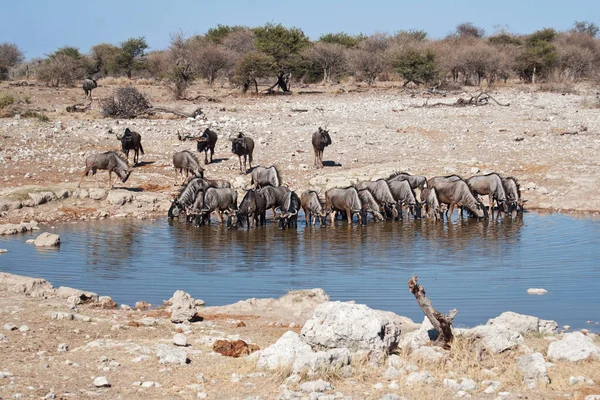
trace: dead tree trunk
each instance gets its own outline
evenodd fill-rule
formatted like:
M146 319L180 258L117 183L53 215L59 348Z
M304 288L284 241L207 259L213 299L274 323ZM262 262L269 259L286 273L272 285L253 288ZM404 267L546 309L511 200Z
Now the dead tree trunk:
M199 108L190 113L163 107L150 107L136 114L137 116L145 114L153 114L159 112L167 113L171 113L182 117L189 118L195 118L200 115L200 116L204 116L203 111Z
M426 296L425 289L417 283L418 281L418 276L413 276L408 282L408 287L411 292L415 296L418 303L421 308L438 333L438 336L435 342L435 344L446 349L450 349L450 344L454 338L452 331L452 322L458 312L456 309L451 310L446 316L433 308L431 301Z

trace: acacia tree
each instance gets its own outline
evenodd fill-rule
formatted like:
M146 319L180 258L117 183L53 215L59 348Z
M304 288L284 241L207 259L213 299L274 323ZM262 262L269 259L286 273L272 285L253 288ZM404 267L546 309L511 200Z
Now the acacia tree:
M194 67L198 74L207 79L209 85L212 85L218 73L229 65L231 58L229 53L221 46L209 41L196 41L192 46L191 52Z
M386 52L389 46L389 38L384 34L374 34L359 43L358 47L350 51L349 58L349 64L353 71L356 75L365 79L369 85L372 85L377 77L388 68L388 61L386 56Z
M50 54L37 71L38 79L52 86L58 86L61 82L69 86L73 85L75 81L83 78L89 66L86 59L83 57L78 48L65 46Z
M104 76L108 76L117 72L116 69L117 68L116 61L120 54L121 50L112 44L104 43L94 45L91 49L91 56L94 66L94 73L98 73Z
M555 47L552 42L556 35L556 31L550 28L546 28L535 32L525 39L525 45L521 52L517 58L516 66L519 75L524 81L535 84L537 77L546 77L556 62L557 56L557 52Z
M255 45L257 49L273 59L277 70L277 85L285 92L289 92L288 86L289 82L289 75L294 68L300 63L300 52L310 44L310 41L299 28L286 28L280 24L268 23L261 27L254 28L253 31L255 35Z
M343 45L336 43L318 42L306 50L306 57L315 65L322 69L323 73L323 82L329 82L331 78L342 72L346 63L346 56L345 51L346 49Z
M20 63L24 60L24 56L21 50L14 44L8 42L0 44L0 80L8 79L8 72L10 68L15 66Z
M258 94L258 86L257 79L271 75L277 67L274 58L261 52L253 51L255 52L246 53L238 62L236 66L236 74L233 80L242 86L243 93L247 92L251 85L254 85L256 94Z
M125 41L120 44L120 53L116 58L116 64L118 69L123 71L126 73L127 77L131 79L133 70L136 68L141 68L143 65L143 61L144 51L149 48L143 36L138 38L131 38Z

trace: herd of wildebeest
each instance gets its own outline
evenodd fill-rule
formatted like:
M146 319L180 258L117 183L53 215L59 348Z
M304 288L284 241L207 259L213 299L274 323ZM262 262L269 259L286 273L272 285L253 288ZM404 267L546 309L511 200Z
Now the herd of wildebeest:
M280 228L296 227L299 210L304 210L307 225L319 224L324 227L328 216L333 223L338 214L350 224L356 214L359 223L366 224L370 213L375 220L402 220L406 217L442 220L453 213L454 208L459 208L461 219L464 212L467 216L482 219L502 215L514 217L523 212L523 204L518 181L513 177L505 177L495 173L474 176L464 179L457 175L429 177L398 172L384 179L360 182L351 187L333 188L326 191L323 200L316 191L308 190L299 195L282 184L277 167L252 166L254 140L240 132L235 138L229 139L232 143L232 153L239 157L240 170L241 174L251 172L251 184L238 206L238 194L229 181L204 178L204 169L194 151L184 150L173 155L173 165L175 169L175 184L184 186L174 199L168 212L169 219L185 216L185 220L198 226L210 223L210 215L215 212L219 221L223 224L225 214L228 226L244 228L266 224L266 211L270 209ZM138 163L139 153L144 154L140 134L127 128L123 134L116 134L122 145L122 152L113 151L87 156L85 171L78 184L91 171L94 175L98 169L109 170L109 187L112 187L112 171L125 183L132 171L128 161L129 150L134 151L134 164ZM181 141L192 139L197 141L197 152L205 152L205 164L212 163L218 135L208 128L198 135L177 135ZM323 168L323 150L332 143L328 130L319 127L312 137L315 168ZM479 196L488 196L488 207L484 206ZM249 160L249 171L245 166Z

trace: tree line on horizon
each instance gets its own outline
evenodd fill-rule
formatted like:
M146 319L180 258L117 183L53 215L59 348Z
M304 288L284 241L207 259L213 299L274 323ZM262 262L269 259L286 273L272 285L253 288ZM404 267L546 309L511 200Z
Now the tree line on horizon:
M428 39L426 32L421 30L401 30L394 34L352 35L343 32L323 34L317 41L311 41L299 28L270 23L257 27L217 25L204 34L187 37L180 33L173 34L168 49L150 51L145 37L131 38L117 45L106 43L95 44L87 55L75 47L65 46L42 58L24 62L23 52L13 43L0 43L0 80L32 78L51 86L74 85L86 77L99 78L108 77L151 78L169 82L176 98L184 98L188 87L195 81L203 79L211 86L217 79L225 79L245 92L249 90L258 91L259 82L271 82L285 91L294 83L335 83L348 76L372 85L376 81L395 80L417 85L438 86L448 83L467 85L490 84L515 78L525 83L552 82L574 82L600 78L600 41L597 37L600 29L595 23L575 22L572 29L562 32L547 27L528 34L517 35L501 30L487 37L484 30L469 22L460 24L447 37L437 40Z

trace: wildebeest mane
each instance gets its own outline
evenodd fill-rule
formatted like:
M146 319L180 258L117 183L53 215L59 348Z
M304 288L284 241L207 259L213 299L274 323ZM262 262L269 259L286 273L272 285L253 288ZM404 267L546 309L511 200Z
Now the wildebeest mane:
M190 155L199 166L200 166L200 164L199 160L196 155L196 154L188 150L184 150L182 151Z
M386 181L398 176L403 175L408 175L410 176L411 174L407 172L401 171L399 172L394 172L388 177L383 179L386 180Z
M515 183L517 189L518 197L521 198L521 188L520 183L517 179L517 178L511 176L507 176L507 177L503 179L505 179L510 180L508 179L512 179Z

